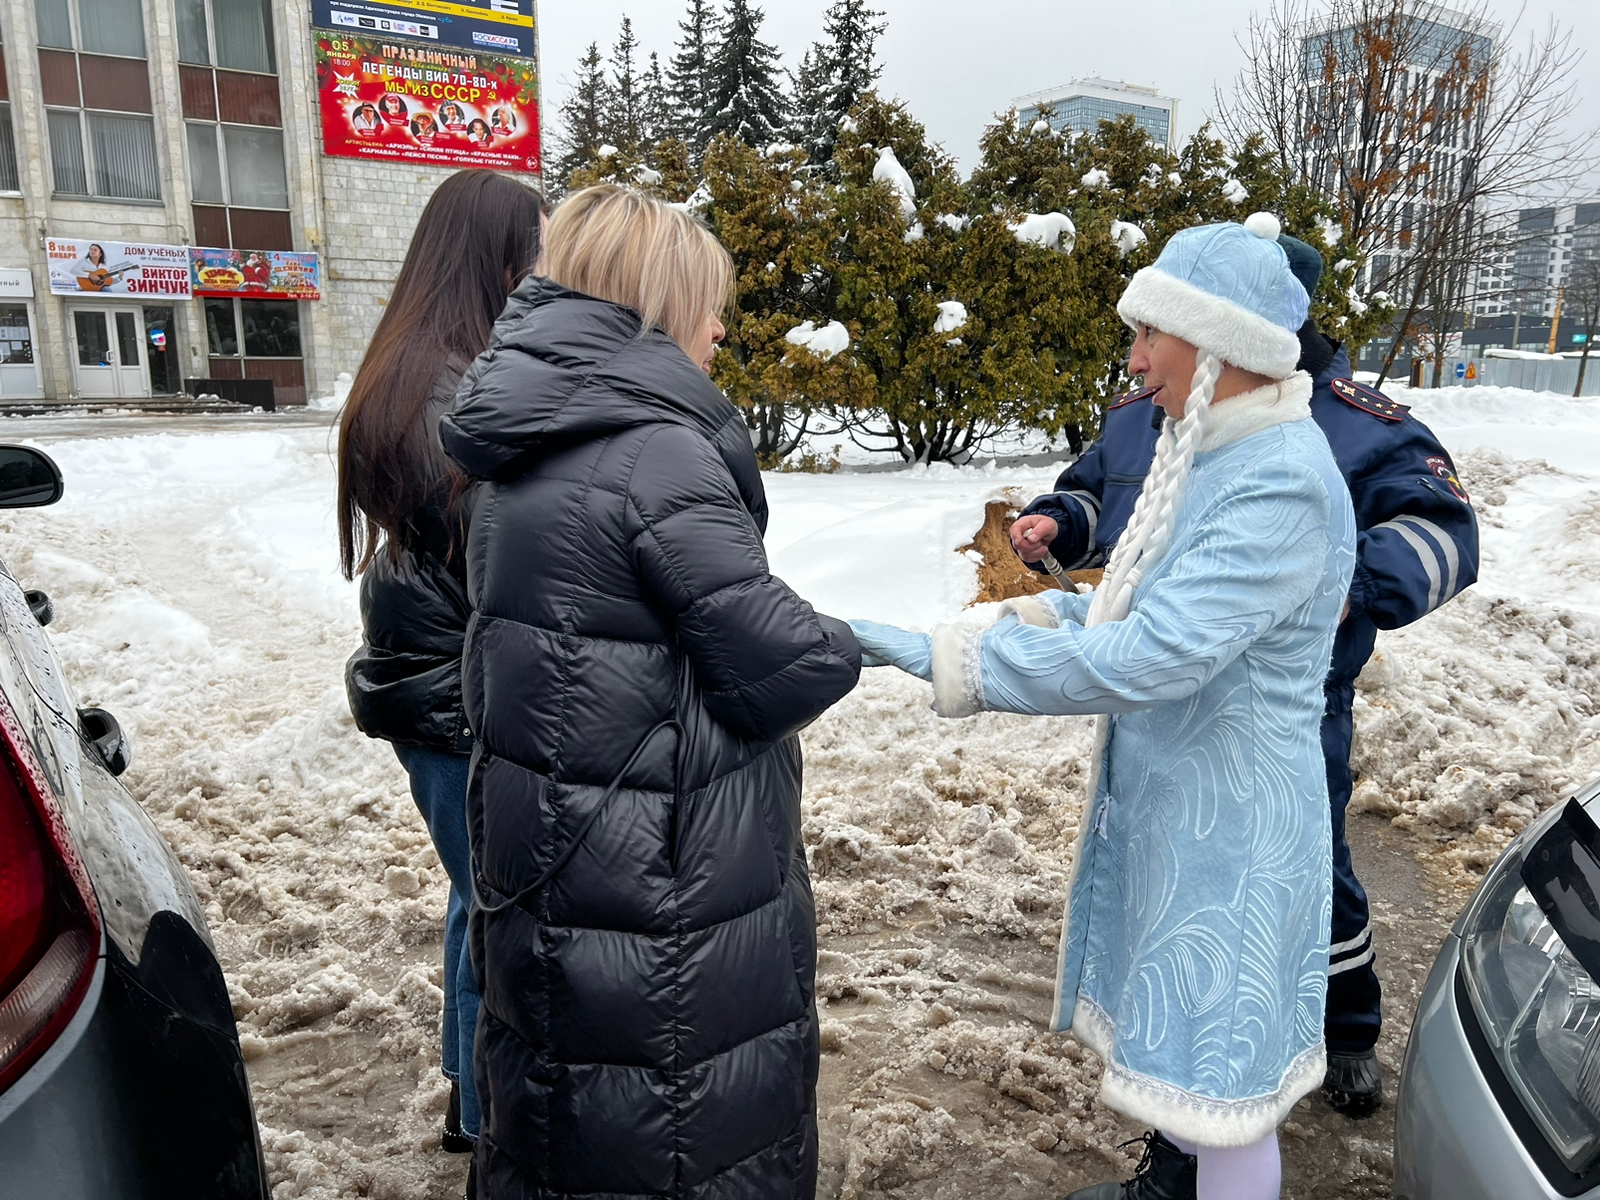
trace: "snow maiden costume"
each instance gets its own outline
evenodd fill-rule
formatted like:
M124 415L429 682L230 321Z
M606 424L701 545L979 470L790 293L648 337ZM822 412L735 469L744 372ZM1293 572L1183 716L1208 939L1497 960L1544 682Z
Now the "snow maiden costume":
M1319 739L1323 678L1354 563L1355 526L1349 497L1325 438L1309 416L1310 377L1294 369L1309 301L1276 243L1277 221L1263 214L1250 222L1193 228L1173 236L1156 263L1134 276L1118 307L1123 318L1198 346L1197 367L1183 420L1166 420L1146 485L1096 594L1049 593L1007 604L989 629L947 624L924 636L869 622L853 623L870 663L897 665L932 681L938 713L961 717L984 709L1031 714L1100 714L1093 798L1081 821L1060 948L1054 1029L1070 1029L1106 1062L1101 1097L1110 1106L1156 1126L1186 1150L1269 1145L1276 1171L1275 1126L1324 1075L1323 1019L1331 896L1326 782ZM1278 381L1210 405L1221 360ZM1192 1157L1186 1180L1150 1195L1195 1195Z

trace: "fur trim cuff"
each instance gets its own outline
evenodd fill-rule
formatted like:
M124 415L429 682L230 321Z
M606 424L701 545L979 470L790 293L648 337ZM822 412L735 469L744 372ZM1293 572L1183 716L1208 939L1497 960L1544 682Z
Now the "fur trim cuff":
M958 718L972 715L985 709L981 673L981 642L983 631L966 625L946 624L936 626L931 634L934 711L941 717Z
M1110 1108L1201 1146L1219 1148L1248 1146L1273 1132L1301 1098L1319 1086L1326 1073L1326 1050L1321 1040L1292 1059L1274 1093L1237 1099L1221 1099L1197 1094L1156 1078L1126 1068L1113 1060L1114 1030L1108 1017L1095 1005L1079 997L1074 1014L1071 1032L1105 1063L1099 1099Z
M1004 601L998 611L997 620L1014 613L1023 624L1047 628L1059 628L1060 622L1054 610L1036 596L1021 596Z
M1118 312L1129 325L1142 323L1187 341L1218 356L1223 362L1276 379L1285 379L1294 372L1301 350L1297 334L1229 300L1216 296L1151 265L1137 272L1118 303Z

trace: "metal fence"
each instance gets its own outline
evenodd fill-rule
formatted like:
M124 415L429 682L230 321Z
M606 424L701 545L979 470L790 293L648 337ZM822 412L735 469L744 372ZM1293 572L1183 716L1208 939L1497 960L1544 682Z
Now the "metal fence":
M1576 356L1562 358L1504 358L1498 357L1446 358L1441 386L1493 386L1552 392L1572 396L1577 383L1580 362ZM1600 395L1600 352L1591 356L1585 371L1581 394L1585 396ZM1432 362L1425 365L1423 377L1426 386L1432 379Z

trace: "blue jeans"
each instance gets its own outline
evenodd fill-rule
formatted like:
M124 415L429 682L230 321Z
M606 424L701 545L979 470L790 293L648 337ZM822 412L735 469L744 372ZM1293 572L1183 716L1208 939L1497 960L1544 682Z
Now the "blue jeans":
M480 990L467 947L468 910L472 893L470 855L465 809L470 757L420 746L395 744L394 750L410 777L411 790L450 881L445 936L443 1029L441 1061L444 1075L460 1084L460 1116L462 1131L475 1140L480 1122L479 1102L472 1069Z

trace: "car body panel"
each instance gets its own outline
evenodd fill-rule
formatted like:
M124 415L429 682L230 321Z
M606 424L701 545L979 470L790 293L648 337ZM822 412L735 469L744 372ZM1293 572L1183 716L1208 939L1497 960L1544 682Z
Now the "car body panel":
M54 1200L266 1200L268 1189L254 1113L228 994L201 908L181 862L133 796L106 770L80 733L78 707L49 639L8 568L0 562L0 715L22 743L20 769L47 793L47 819L74 849L96 901L103 933L93 984L64 1032L0 1098L0 1200L50 1196Z
M1584 1189L1580 1181L1565 1190L1555 1186L1530 1152L1523 1137L1542 1138L1508 1086L1498 1094L1486 1071L1473 1044L1474 1035L1482 1042L1478 1021L1460 981L1464 929L1479 899L1476 893L1456 920L1428 976L1413 1021L1399 1083L1395 1129L1394 1174L1396 1200L1559 1200L1563 1197L1600 1200L1600 1187ZM1593 781L1573 796L1592 817L1600 818L1600 780ZM1538 835L1562 805L1555 806L1518 835L1511 846Z

